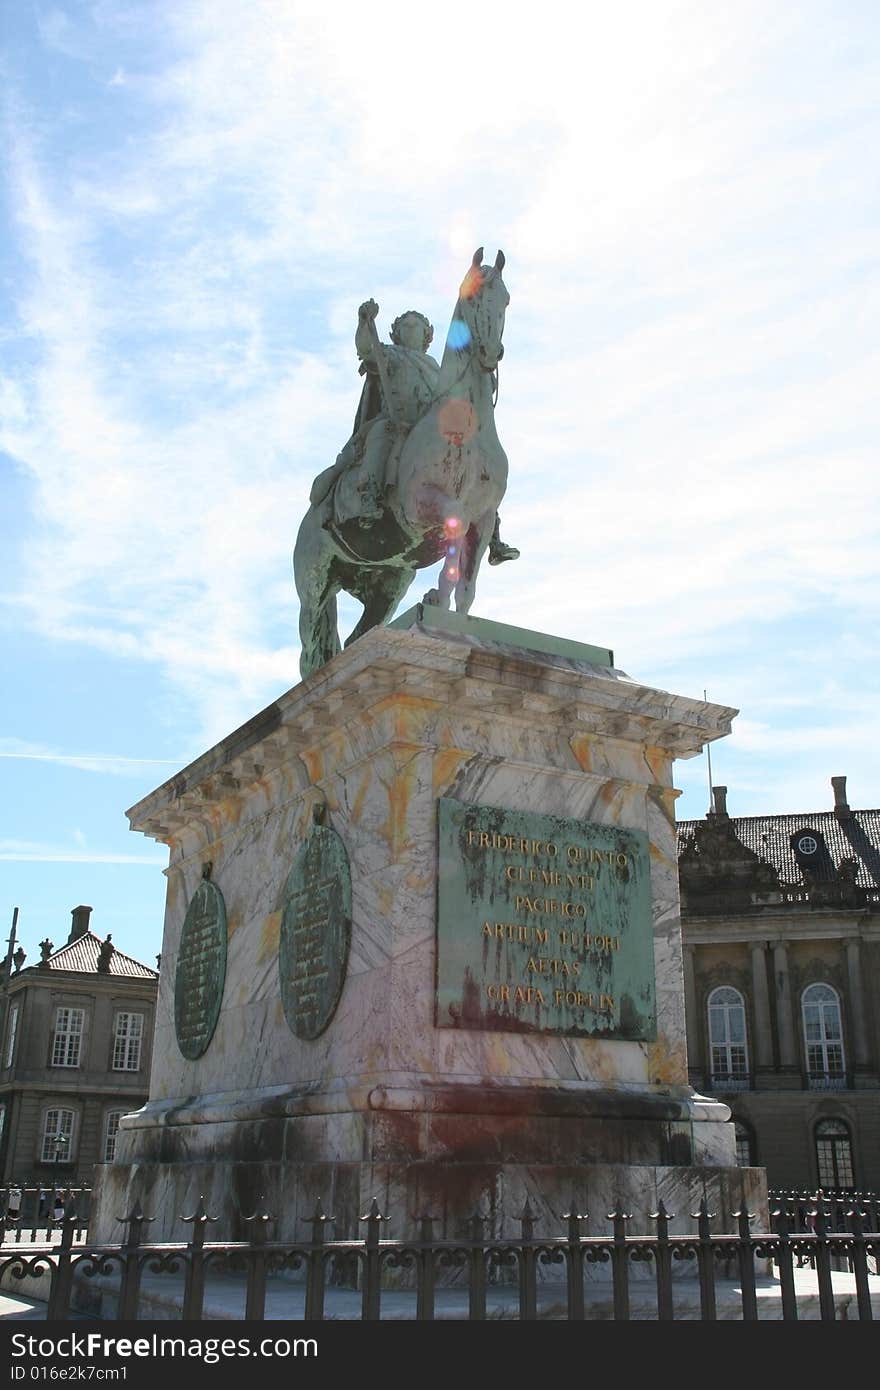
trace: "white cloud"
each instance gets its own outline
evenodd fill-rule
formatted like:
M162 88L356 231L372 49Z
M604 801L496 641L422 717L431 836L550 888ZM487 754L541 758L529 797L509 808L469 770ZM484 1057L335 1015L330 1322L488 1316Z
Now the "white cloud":
M799 81L798 62L818 60L798 7L704 4L556 6L495 20L461 3L421 20L410 4L370 7L193 0L164 9L165 63L136 71L122 47L107 66L118 112L150 112L153 126L62 169L20 115L13 118L14 191L27 274L18 297L22 331L38 358L0 387L5 446L36 478L41 521L23 586L32 624L44 633L157 665L198 710L194 743L215 739L296 678L295 605L289 558L310 481L343 444L359 388L351 339L357 302L375 293L386 323L406 304L424 306L442 336L462 270L477 242L506 249L511 298L497 422L512 464L504 527L524 558L480 578L479 613L609 644L635 676L676 656L686 675L723 633L769 630L817 606L850 616L853 643L877 597L878 294L863 153L877 138L871 59L833 83ZM43 38L71 56L84 48L73 19L50 12ZM98 7L103 34L135 35L150 15ZM743 751L763 752L755 727L739 736ZM736 704L750 681L746 662L729 697Z
M83 771L126 776L131 776L138 768L146 766L180 766L180 761L176 760L119 756L108 754L82 753L63 753L13 738L0 738L0 759L6 759L45 762L57 765L72 767Z

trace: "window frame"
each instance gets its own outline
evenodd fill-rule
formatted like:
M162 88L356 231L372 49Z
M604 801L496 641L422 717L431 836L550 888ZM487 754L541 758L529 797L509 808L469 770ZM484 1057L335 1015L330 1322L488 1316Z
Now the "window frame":
M102 1162L109 1163L114 1161L120 1121L125 1114L130 1113L127 1109L118 1109L114 1108L105 1112L102 1141ZM115 1117L116 1123L111 1136L110 1132L111 1124ZM111 1140L113 1149L112 1154L107 1153Z
M709 1075L713 1089L748 1089L751 1083L750 1060L748 1032L748 1017L745 995L734 986L726 984L717 986L710 991L706 1000L706 1016ZM730 1024L730 1012L735 1009L742 1012L742 1041L735 1039ZM723 1038L718 1042L715 1037L713 1025L719 1017L723 1022ZM725 992L735 996L735 1000L714 1001ZM724 1065L718 1067L716 1053L723 1053ZM735 1051L741 1053L741 1057L735 1057Z
M738 1117L734 1117L735 1140L737 1163L740 1167L749 1167L756 1166L757 1160L757 1154L754 1130L751 1125ZM747 1148L747 1162L743 1162L740 1155L740 1147L743 1143Z
M808 1087L816 1089L842 1089L846 1087L846 1049L844 1040L842 999L837 989L824 979L808 984L801 993L801 1027L804 1052L805 1073ZM833 1005L836 1010L837 1036L828 1035L826 1010ZM815 1009L817 1013L816 1023L820 1037L811 1039L808 1034L808 1009ZM833 1000L826 999L809 1000L808 995L815 990L827 990L833 996ZM831 1066L831 1048L839 1052L838 1065ZM822 1061L821 1067L814 1064L817 1059Z
M78 1133L78 1113L77 1109L58 1103L45 1106L42 1112L38 1153L39 1164L60 1168L63 1164L75 1163L76 1148ZM63 1134L67 1139L67 1149L65 1158L57 1162L55 1148L58 1136ZM66 1130L63 1125L59 1129L60 1119L50 1134L49 1129L49 1120L52 1115L71 1117L69 1126ZM47 1146L51 1143L51 1153L47 1157Z
M4 1070L12 1067L14 1061L18 1027L20 1015L20 1001L16 1000L10 1003L6 1032Z
M825 1190L856 1190L856 1171L851 1128L847 1121L839 1116L826 1116L818 1118L813 1127L813 1150L816 1166L817 1186ZM845 1162L848 1169L849 1182L836 1180L840 1167L839 1152L845 1148L846 1153ZM820 1152L820 1144L827 1144L830 1148L830 1154L824 1157ZM827 1168L828 1156L833 1170L833 1181L827 1179ZM825 1176L822 1168L826 1169Z
M118 1073L133 1074L142 1070L143 1046L145 1034L145 1013L141 1010L119 1009L115 1011L111 1047L110 1070ZM123 1034L120 1030L121 1019L129 1021L128 1031ZM139 1020L137 1034L132 1034L130 1020ZM134 1044L136 1044L135 1055L135 1066L128 1065ZM116 1061L121 1045L122 1062Z
M57 1004L55 1011L55 1024L51 1040L49 1067L70 1070L79 1068L82 1064L83 1044L86 1034L86 1008L77 1005L67 1004ZM78 1014L80 1021L80 1026L78 1030L69 1026L71 1019ZM59 1045L62 1039L67 1040L62 1045L64 1057L58 1061ZM62 1028L59 1021L62 1015L67 1015L67 1026ZM74 1039L76 1043L75 1060L70 1060Z

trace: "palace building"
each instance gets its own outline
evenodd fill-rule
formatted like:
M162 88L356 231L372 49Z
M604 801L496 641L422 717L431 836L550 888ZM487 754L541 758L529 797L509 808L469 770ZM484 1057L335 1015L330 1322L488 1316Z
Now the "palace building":
M158 982L158 972L116 949L109 935L103 941L89 929L90 906L74 907L68 941L56 951L51 940L40 943L41 961L25 969L25 951L15 951L9 978L3 980L2 1052L0 1064L0 1186L34 1184L58 1186L92 1181L95 1163L113 1160L120 1116L138 1109L147 1099Z
M679 824L679 860L690 1081L696 1090L724 1100L734 1113L740 1162L767 1167L769 1187L878 1190L880 1179L880 810L851 810L846 799L846 778L834 777L834 808L805 814L738 817L728 814L726 787L713 788L713 808L704 819Z

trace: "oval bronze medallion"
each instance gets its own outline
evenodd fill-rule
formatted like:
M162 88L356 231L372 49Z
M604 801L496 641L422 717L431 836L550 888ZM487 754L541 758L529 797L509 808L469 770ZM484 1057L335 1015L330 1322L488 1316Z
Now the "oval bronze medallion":
M327 1028L336 1010L345 979L351 935L351 878L348 856L341 837L328 826L315 824L297 853L285 885L279 949L280 990L285 1016L293 1034L304 1040L314 1040Z
M218 887L204 877L187 909L181 935L175 979L175 1028L178 1047L185 1058L195 1060L204 1054L214 1033L219 1016L225 980L227 953L227 919L224 899Z

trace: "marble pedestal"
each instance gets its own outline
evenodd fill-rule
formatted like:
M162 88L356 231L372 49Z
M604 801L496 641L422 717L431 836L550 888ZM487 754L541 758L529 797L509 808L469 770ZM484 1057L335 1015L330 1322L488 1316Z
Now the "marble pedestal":
M515 1235L526 1196L537 1213L537 1233L559 1233L572 1201L589 1214L588 1232L607 1231L606 1213L620 1200L641 1231L661 1198L683 1231L704 1194L720 1219L743 1203L766 1215L764 1170L736 1168L729 1109L691 1092L687 1071L672 764L729 731L732 710L646 688L613 667L610 653L452 614L417 609L393 627L373 630L133 808L131 827L169 846L171 854L150 1101L120 1124L116 1162L99 1170L92 1239L119 1239L118 1217L140 1199L155 1239L187 1238L179 1217L204 1193L217 1238L247 1238L243 1221L262 1193L277 1216L274 1239L305 1239L316 1198L335 1219L337 1237L359 1235L359 1219L376 1196L394 1235L413 1234L417 1215L432 1214L437 1236L458 1237L478 1207L494 1235ZM437 804L440 797L646 832L649 844L657 1036L645 1041L435 1027ZM278 952L285 880L319 801L349 854L352 883L351 949L345 981L331 1025L312 1042L296 1038L286 1022L279 986ZM184 917L207 860L227 906L228 958L220 1018L205 1054L188 1061L178 1048L174 1016L175 971Z

